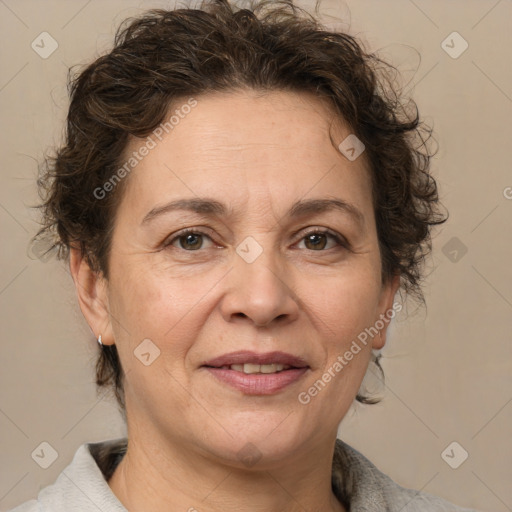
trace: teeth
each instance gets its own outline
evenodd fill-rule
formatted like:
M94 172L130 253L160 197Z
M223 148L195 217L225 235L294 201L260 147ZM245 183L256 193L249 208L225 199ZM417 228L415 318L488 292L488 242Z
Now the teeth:
M263 373L274 373L279 371L283 371L284 365L270 364L266 365L260 365L260 372Z
M230 366L230 369L235 371L242 372L246 374L251 374L260 373L267 374L279 372L290 368L290 365L276 364L264 364L262 365L247 363L243 364L234 364Z
M261 366L261 365L246 363L243 366L243 372L247 374L262 373L260 372ZM270 365L265 365L268 366Z

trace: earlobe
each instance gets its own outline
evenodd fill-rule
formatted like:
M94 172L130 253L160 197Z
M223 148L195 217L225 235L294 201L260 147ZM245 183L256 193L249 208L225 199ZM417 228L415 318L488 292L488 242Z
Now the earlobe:
M110 320L107 290L107 282L101 273L91 269L86 259L78 248L71 248L69 264L72 277L74 282L78 300L81 310L96 339L101 335L102 345L114 344L114 340Z
M376 320L376 326L379 330L379 336L375 336L373 340L372 348L378 350L384 347L386 340L387 331L388 327L396 313L394 306L393 308L394 298L400 285L400 275L398 274L391 278L387 284L383 288L381 298L379 305L379 316Z

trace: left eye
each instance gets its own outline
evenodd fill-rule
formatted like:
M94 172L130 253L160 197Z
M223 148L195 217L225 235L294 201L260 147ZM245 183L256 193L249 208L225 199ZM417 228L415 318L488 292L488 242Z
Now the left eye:
M313 231L306 234L300 241L304 240L306 245L310 244L311 247L305 247L310 250L318 251L318 249L322 250L326 249L327 239L330 238L335 241L335 245L345 247L346 245L340 237L328 231ZM330 247L327 248L328 250Z

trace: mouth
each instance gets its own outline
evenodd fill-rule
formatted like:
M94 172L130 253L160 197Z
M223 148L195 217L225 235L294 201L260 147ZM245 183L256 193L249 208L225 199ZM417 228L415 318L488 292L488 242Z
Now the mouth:
M282 352L258 353L246 351L240 351L220 356L205 363L200 367L204 368L220 382L238 390L245 394L254 395L268 395L276 393L296 382L305 374L309 367L303 358Z
M240 364L224 365L218 368L226 370L231 370L244 373L245 374L272 374L277 373L288 370L295 367L288 365L279 364L277 363L265 364L243 363L245 364ZM212 368L216 368L212 366L206 366Z

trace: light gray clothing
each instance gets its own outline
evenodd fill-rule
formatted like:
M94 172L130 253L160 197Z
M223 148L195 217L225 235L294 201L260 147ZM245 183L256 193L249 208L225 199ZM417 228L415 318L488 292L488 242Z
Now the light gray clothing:
M11 512L128 512L110 489L108 481L126 451L127 438L96 443L86 443L79 447L72 461L61 473L53 484L42 489L37 498L26 502L10 511ZM332 482L333 491L345 508L351 512L478 512L473 509L461 508L433 495L401 487L380 471L363 455L342 441L337 439L333 459Z

